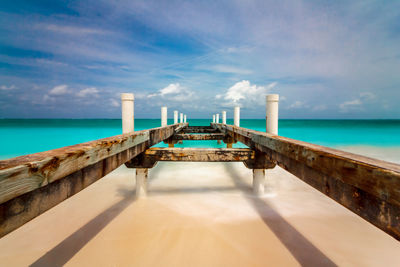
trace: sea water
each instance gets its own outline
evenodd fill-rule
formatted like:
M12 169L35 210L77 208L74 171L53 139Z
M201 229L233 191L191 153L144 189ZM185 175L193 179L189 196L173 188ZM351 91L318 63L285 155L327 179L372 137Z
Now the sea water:
M121 119L0 119L0 159L4 159L53 149L121 134ZM307 142L335 148L362 146L386 148L400 148L400 120L279 120L279 135ZM265 132L265 120L259 119L242 119L240 122L242 127ZM223 143L218 145L216 141L184 141L182 145L177 143L176 147L226 147ZM160 126L160 119L135 119L135 130L142 130ZM207 119L193 119L188 121L190 126L209 125L211 121ZM233 120L228 119L227 124L233 124ZM235 147L245 147L239 143ZM172 124L173 120L168 120L168 124ZM158 146L167 146L161 142Z

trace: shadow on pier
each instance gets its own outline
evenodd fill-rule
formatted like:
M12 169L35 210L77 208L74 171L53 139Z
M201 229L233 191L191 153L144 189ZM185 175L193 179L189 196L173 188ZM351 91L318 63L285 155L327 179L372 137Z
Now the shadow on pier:
M251 190L237 173L234 166L230 165L224 164L225 168L236 187L242 191L244 197L253 207L267 226L271 229L276 236L302 266L338 266L333 262L323 253L289 223L275 210L270 206L263 199L256 197L251 194Z
M251 188L244 182L244 178L240 176L233 165L223 163L225 169L235 186L184 187L174 188L155 188L149 190L149 196L156 195L183 194L215 192L227 192L240 190L243 196L258 214L265 224L283 244L298 262L301 266L337 266L332 261L289 223L263 199L253 196ZM125 210L128 206L134 202L133 192L122 188L118 192L123 198L102 212L50 250L30 266L61 266L65 264L114 219ZM152 170L152 174L149 182L158 177L164 166L160 165Z

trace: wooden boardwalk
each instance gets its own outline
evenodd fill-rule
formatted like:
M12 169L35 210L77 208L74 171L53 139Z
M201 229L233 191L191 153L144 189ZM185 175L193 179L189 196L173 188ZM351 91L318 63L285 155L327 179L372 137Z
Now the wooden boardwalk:
M141 180L137 189L146 190L147 169L153 167L159 161L233 162L238 161L244 162L247 167L253 170L253 185L256 190L262 185L264 170L278 165L395 238L400 240L400 165L390 163L353 154L240 127L213 122L210 126L198 127L191 127L186 123L178 123L172 125L130 133L35 154L0 161L0 235L3 236L12 231L88 186L123 164L136 169L137 175ZM176 148L172 146L180 140L221 140L226 143L228 148L220 149ZM170 148L149 148L161 141L170 144ZM248 146L248 149L229 148L236 142L241 142Z

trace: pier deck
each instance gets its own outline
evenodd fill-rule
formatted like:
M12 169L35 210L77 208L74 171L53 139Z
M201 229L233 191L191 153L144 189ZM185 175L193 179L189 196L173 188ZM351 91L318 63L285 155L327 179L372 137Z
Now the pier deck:
M161 266L210 266L298 266L302 264L308 266L320 266L331 262L340 266L395 266L400 260L400 244L396 240L295 177L279 168L268 170L266 175L277 183L275 196L259 198L253 196L251 180L252 172L241 163L222 163L160 162L150 171L148 195L145 200L135 200L135 182L132 170L122 166L91 186L6 236L0 239L0 262L5 266L50 265L80 266L84 265L105 266Z
M251 169L253 178L253 193L250 200L257 207L264 205L257 195L263 196L265 171L277 165L305 182L396 239L400 239L400 166L398 165L278 136L235 126L217 123L202 127L189 127L187 123L178 123L172 125L120 135L95 141L12 159L0 161L0 235L4 236L58 204L64 201L124 164L130 168L136 168L136 197L142 197L153 192L148 190L149 172L160 161L203 162L243 162L247 169ZM324 260L313 264L335 265L332 260L296 231L292 231L289 237L278 238L300 264L307 263L303 258ZM222 140L228 147L223 149L189 148L174 148L174 144L182 140ZM258 215L276 236L291 229L291 224L278 225L270 225L268 214L264 214L265 210ZM309 246L308 256L296 255L298 243L302 246ZM232 148L232 143L241 142L249 147L245 149ZM150 148L160 142L168 143L169 148ZM192 170L186 170L187 177L191 182ZM241 186L237 179L232 181L235 186ZM232 177L236 173L227 170Z

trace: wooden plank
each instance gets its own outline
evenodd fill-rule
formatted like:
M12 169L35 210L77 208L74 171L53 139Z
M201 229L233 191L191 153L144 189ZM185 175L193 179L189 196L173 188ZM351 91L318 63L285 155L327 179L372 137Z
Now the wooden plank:
M212 124L213 127L217 128L250 147L265 153L267 158L298 177L320 191L394 237L400 241L400 165L366 157L304 142L230 125Z
M170 137L188 124L177 124L108 138L73 146L25 156L3 161L0 161L0 172L3 185L10 187L7 183L7 179L11 179L12 184L16 184L18 191L0 189L3 194L14 193L13 197L1 195L2 199L7 199L0 204L0 238L83 189L141 153L150 147ZM62 177L53 177L63 172L50 171L45 168L37 168L33 171L24 169L40 165L44 161L53 161L48 157L57 157L60 163L53 168L69 168L74 171ZM45 178L52 181L45 185L37 184L36 189L32 186L24 189L31 189L21 194L21 190L18 186L19 182L23 184L25 180L32 181L31 176ZM92 155L99 160L93 164L94 158L86 159L87 155ZM70 161L74 161L78 165L73 165ZM134 142L130 140L142 140ZM63 173L69 173L65 169ZM12 172L18 170L17 174ZM16 176L18 179L13 180ZM144 136L149 138L141 138Z
M210 134L176 134L172 136L172 140L223 140L225 134L221 133L212 133Z
M148 147L164 140L168 138L188 124L176 124L169 126L134 132L129 134L125 134L89 142L24 156L0 161L0 204L15 197L44 186L88 166L141 144L146 143ZM129 159L137 155L135 154L130 154Z
M254 151L244 148L150 148L145 151L143 155L153 161L179 161L202 162L238 162L248 160L254 158Z
M219 132L218 130L210 126L189 126L191 127L187 127L182 130L182 133L215 133Z
M75 194L100 179L130 158L130 155L140 153L146 149L145 142L135 147L109 157L86 167L53 182L43 187L41 187L0 204L0 237L5 235L14 230Z

